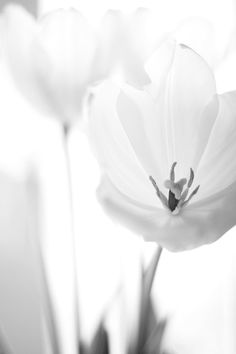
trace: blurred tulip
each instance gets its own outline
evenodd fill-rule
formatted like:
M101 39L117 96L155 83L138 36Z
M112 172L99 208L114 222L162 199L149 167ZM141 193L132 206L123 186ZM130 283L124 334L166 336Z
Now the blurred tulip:
M84 96L89 85L103 76L103 67L100 58L99 38L95 34L87 22L79 12L73 9L62 9L54 11L36 20L25 10L19 6L10 5L5 9L2 18L5 28L4 38L5 56L11 72L19 88L27 97L31 101L46 112L57 117L63 124L69 126L80 117L82 106Z
M135 86L141 87L151 81L145 70L144 65L146 61L162 43L170 37L177 39L180 42L186 44L198 52L208 63L212 68L216 67L218 63L222 61L228 42L226 39L224 45L219 41L216 40L216 31L212 23L204 18L198 17L192 17L180 18L166 24L163 20L161 11L163 7L160 7L159 12L153 12L149 9L145 8L139 8L135 11L131 13L127 13L116 10L108 10L103 19L101 29L103 42L104 58L115 73L119 75L122 81L125 81Z
M140 8L130 14L126 14L117 10L108 10L103 19L101 29L104 46L105 57L108 63L113 69L114 73L121 76L121 79L138 86L142 86L148 83L149 79L144 69L144 63L147 59L154 51L165 34L160 30L158 28L150 10L144 8Z
M155 241L162 246L174 251L186 250L215 241L235 224L236 189L235 142L236 126L235 122L236 102L236 93L232 92L221 95L216 95L215 81L211 71L204 60L188 47L167 41L147 63L146 69L152 83L143 90L138 90L125 84L121 89L110 82L104 83L97 92L92 104L90 122L90 135L105 175L98 191L99 200L107 211L115 218L136 232L143 235L146 240ZM164 194L164 185L168 193Z

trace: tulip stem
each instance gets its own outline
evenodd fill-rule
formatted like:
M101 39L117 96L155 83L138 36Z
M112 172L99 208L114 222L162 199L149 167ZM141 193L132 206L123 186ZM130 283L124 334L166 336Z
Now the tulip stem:
M157 246L155 253L149 265L146 270L143 270L142 274L141 295L139 321L139 325L137 335L137 340L134 346L129 353L130 354L144 353L143 349L145 346L147 338L146 337L146 332L150 314L150 309L152 308L151 293L152 288L157 268L162 252L162 247ZM156 330L153 327L152 330Z
M74 226L74 218L73 197L72 176L70 158L69 149L68 136L69 138L70 127L64 124L63 129L63 141L66 165L67 178L68 182L68 188L70 208L70 216L72 243L72 252L74 271L74 279L75 313L75 320L77 340L77 352L78 354L79 346L79 337L80 331L79 314L78 291L78 282L76 248L76 236Z
M150 294L151 292L155 276L159 262L162 253L162 249L163 250L161 246L157 246L157 248L148 268L145 272L144 275L145 280L146 284L145 285L146 291Z

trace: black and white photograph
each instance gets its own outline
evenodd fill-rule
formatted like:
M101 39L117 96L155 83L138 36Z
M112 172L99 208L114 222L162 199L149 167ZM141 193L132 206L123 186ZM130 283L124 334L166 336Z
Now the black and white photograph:
M236 354L236 0L0 0L0 354Z

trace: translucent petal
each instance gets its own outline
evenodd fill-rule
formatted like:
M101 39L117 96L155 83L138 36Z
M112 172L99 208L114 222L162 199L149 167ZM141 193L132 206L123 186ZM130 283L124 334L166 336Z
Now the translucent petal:
M122 48L123 60L123 64L125 72L125 77L127 78L127 82L137 86L142 86L150 81L144 68L144 63L147 59L152 53L160 40L162 33L154 31L150 26L153 20L151 11L143 8L139 8L127 19L126 30L124 33L124 38L123 42L126 46Z
M199 192L199 199L222 190L231 184L236 181L236 102L236 90L219 96L219 112L213 127L204 153L200 162L198 171L197 172L197 177L198 181L201 185Z
M82 97L87 84L92 80L95 75L94 71L96 50L98 46L98 41L94 33L89 25L83 17L78 11L71 9L66 9L53 12L42 18L39 23L39 31L37 39L38 45L44 53L50 65L50 74L48 69L44 77L45 82L50 88L50 90L56 94L57 104L62 105L62 109L65 109L67 115L72 115L78 113ZM37 68L40 69L40 61Z
M110 216L136 233L142 235L146 241L154 241L171 251L180 251L192 249L215 241L236 224L236 216L235 212L236 204L236 182L225 191L203 201L194 204L183 209L181 213L177 215L173 215L167 210L155 208L148 208L142 205L133 202L120 193L108 179L103 179L98 191L98 198L104 208Z
M163 133L163 122L162 117L157 110L154 102L151 96L146 91L135 89L127 85L122 88L121 93L118 98L117 105L117 110L120 120L129 139L135 151L137 156L148 175L151 175L158 183L161 188L164 182L164 181L169 174L169 169L167 155L165 135Z
M20 90L32 103L37 105L43 110L47 112L52 110L42 93L41 88L35 75L35 72L32 48L32 44L37 33L37 26L34 18L26 11L22 7L15 5L10 5L6 7L2 17L4 32L4 54L8 65L15 81Z
M102 34L107 54L108 61L118 72L122 72L124 80L136 86L142 86L150 81L148 76L144 68L144 62L153 51L160 39L160 32L154 30L152 25L153 23L153 17L151 12L147 9L139 8L135 12L128 14L123 13L117 10L111 10L107 12L103 20L102 27Z
M205 108L214 97L216 90L214 78L208 66L204 60L192 50L184 45L179 45L174 42L166 42L154 55L147 64L146 68L150 76L151 80L157 86L155 94L158 110L163 120L163 125L168 147L168 164L171 165L174 161L178 161L178 169L179 173L178 178L185 177L191 167L195 170L203 151L217 112L218 107L216 101L211 107L206 114L202 114ZM199 138L204 130L205 139Z
M151 93L154 98L157 98L160 94L169 72L173 63L174 55L176 46L176 42L173 40L168 40L158 48L147 61L145 64L145 69L151 80L151 84L146 88L151 91Z
M102 39L103 51L107 66L109 66L109 69L115 71L120 61L120 49L121 41L120 37L122 36L123 30L123 20L122 13L117 10L110 10L106 12L106 13L101 22L101 26L100 30Z
M78 117L80 112L82 99L88 84L92 81L97 80L100 75L97 54L98 40L88 24L78 11L72 9L55 11L42 18L38 23L21 7L12 5L7 8L3 16L5 23L5 50L8 62L14 77L17 84L27 97L35 104L44 110L59 117L64 122L69 122Z
M214 67L218 58L216 45L215 40L216 36L215 29L212 23L208 20L201 17L190 17L183 20L179 22L174 31L173 35L177 39L178 43L183 43L187 45L197 52L200 56L204 58L211 67Z
M128 138L117 115L116 108L116 103L120 90L110 82L105 82L98 89L93 99L90 112L89 127L89 132L94 149L99 161L107 174L117 188L124 194L140 203L151 205L160 205L160 202L149 179L149 175L144 170L136 156Z
M51 73L51 74L59 77L59 81L65 82L68 87L74 87L77 83L79 78L81 83L87 80L88 76L90 75L90 71L97 45L96 36L87 22L79 12L73 9L63 9L51 13L42 18L39 23L39 40L44 49L46 50L54 67L55 73Z

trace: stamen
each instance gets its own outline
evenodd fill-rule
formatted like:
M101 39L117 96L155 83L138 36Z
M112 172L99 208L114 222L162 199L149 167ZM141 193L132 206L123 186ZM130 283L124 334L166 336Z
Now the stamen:
M182 204L182 206L186 205L191 200L194 195L196 195L200 187L200 185L198 185L193 191L190 195L188 199Z
M179 202L179 207L182 207L185 203L185 201L188 195L190 187L191 187L194 179L194 172L192 168L190 168L190 175L189 180L187 186L187 187L182 194L181 198Z
M178 205L180 208L184 205L185 200L187 197L189 190L189 188L186 188L183 193L182 192L181 198Z
M149 178L154 187L156 191L156 193L159 198L160 199L164 206L168 207L168 201L165 195L161 192L156 183L156 182L152 176L149 176Z
M153 185L156 190L156 192L158 196L159 198L160 196L160 191L156 183L156 182L152 176L149 176L149 178Z
M194 172L192 168L190 168L190 176L187 187L190 188L193 182L194 178Z
M188 182L186 178L182 178L177 182L175 182L175 168L178 162L174 162L171 167L170 174L170 180L165 180L164 185L169 191L168 199L161 191L158 186L156 182L152 176L149 176L149 178L156 191L157 196L161 201L164 206L171 210L172 214L178 214L181 208L187 205L193 197L195 195L196 195L200 187L200 185L196 187L186 200L188 194L194 180L194 172L192 168L190 168L190 174ZM186 183L188 184L185 190L183 190Z

